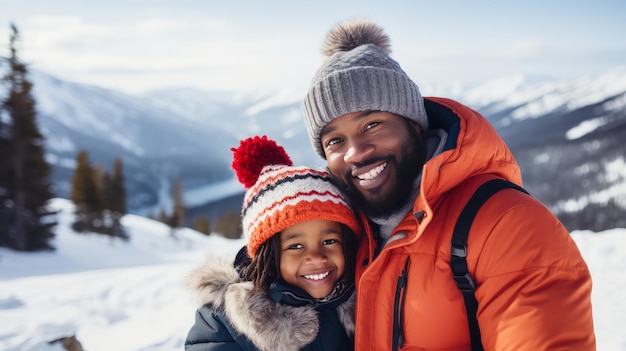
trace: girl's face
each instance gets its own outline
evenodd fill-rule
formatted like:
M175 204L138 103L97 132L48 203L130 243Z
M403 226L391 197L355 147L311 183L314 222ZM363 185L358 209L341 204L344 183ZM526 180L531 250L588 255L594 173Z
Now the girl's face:
M314 220L293 225L280 233L281 248L280 263L280 270L281 276L284 281L305 291L313 297L318 299L328 296L332 291L336 282L342 277L345 267L345 259L343 253L343 243L342 228L339 223L326 220Z

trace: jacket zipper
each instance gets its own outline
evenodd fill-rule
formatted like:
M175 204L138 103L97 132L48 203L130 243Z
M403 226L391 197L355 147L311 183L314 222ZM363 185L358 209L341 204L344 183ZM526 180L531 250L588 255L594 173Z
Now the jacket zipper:
M394 314L392 340L392 350L397 351L403 347L404 339L403 327L404 321L404 312L406 296L406 291L408 271L410 259L407 260L400 276L398 277L394 302Z

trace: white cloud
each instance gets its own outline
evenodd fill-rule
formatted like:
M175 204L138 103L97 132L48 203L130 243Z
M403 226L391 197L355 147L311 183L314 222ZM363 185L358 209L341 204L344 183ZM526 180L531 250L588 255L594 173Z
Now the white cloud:
M153 88L187 85L203 89L275 88L293 84L303 85L309 82L320 62L319 47L327 30L337 21L356 15L353 6L332 4L335 12L311 10L330 5L328 1L313 5L284 6L250 3L215 6L212 2L195 1L179 3L136 1L112 1L104 9L72 1L61 1L52 5L46 0L28 0L29 9L15 1L2 0L6 4L0 14L0 21L17 21L24 35L24 57L46 72L64 79L105 86L131 92L149 90ZM459 82L471 84L487 79L516 73L572 77L605 71L621 59L625 48L617 36L623 26L621 18L606 16L618 12L609 4L593 5L593 11L583 11L550 2L516 5L489 6L490 11L481 10L485 3L464 7L464 14L446 13L446 24L437 16L413 16L409 13L436 13L443 9L434 2L430 4L405 4L406 11L399 13L392 7L375 3L359 4L359 15L379 20L390 35L395 56L412 78L418 81ZM556 6L568 7L568 16L558 19L547 15ZM579 16L583 16L589 28L582 36ZM0 27L0 46L4 48L6 28ZM535 23L530 27L524 17L530 12ZM493 26L489 31L475 23ZM509 20L513 8L520 10Z

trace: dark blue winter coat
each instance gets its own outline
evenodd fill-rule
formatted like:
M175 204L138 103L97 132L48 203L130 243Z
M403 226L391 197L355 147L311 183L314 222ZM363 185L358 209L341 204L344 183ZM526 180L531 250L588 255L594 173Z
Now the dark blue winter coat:
M354 322L354 286L344 288L340 294L326 302L319 302L302 290L289 286L277 284L271 288L269 294L252 293L252 282L242 280L231 263L222 258L214 256L208 259L204 265L193 272L188 282L190 286L197 292L201 306L196 313L195 322L188 333L185 343L185 351L240 351L244 350L281 351L312 350L339 351L353 350Z

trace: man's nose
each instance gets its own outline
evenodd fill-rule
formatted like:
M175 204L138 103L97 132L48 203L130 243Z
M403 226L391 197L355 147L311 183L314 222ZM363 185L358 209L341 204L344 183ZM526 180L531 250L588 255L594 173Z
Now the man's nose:
M344 156L344 162L349 163L355 164L360 163L367 159L374 151L374 145L366 141L362 140L357 140L350 142L349 146Z

